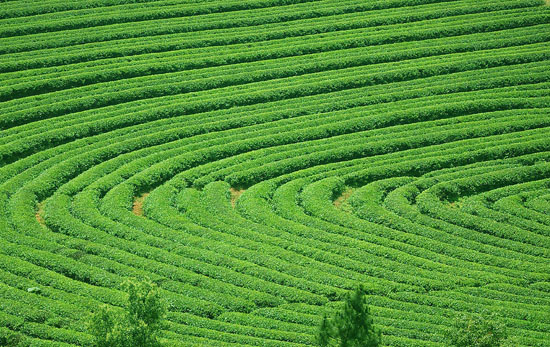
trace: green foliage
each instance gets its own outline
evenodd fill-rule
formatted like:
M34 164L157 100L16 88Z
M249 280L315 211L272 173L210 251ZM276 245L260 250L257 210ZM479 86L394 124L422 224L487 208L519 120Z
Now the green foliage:
M16 346L20 346L24 339L23 335L10 331L9 330L4 328L4 329L0 328L0 346L5 346L9 347Z
M325 316L320 325L317 337L317 343L321 346L360 347L376 347L380 345L381 341L381 332L374 327L373 320L370 314L369 308L366 303L364 288L360 287L346 297L343 308L339 311L330 319Z
M158 291L157 287L152 283L147 281L143 282L138 282L130 280L123 285L128 294L128 300L124 312L121 312L105 306L95 313L91 319L90 326L90 332L95 336L97 347L157 347L161 346L157 338L165 312L165 308Z
M486 315L476 314L468 315L467 314L458 316L453 326L449 331L447 337L449 345L456 347L497 347L502 346L507 336L506 326L498 320L496 315Z
M510 328L509 346L546 346L550 333L550 238L550 136L550 72L548 68L550 12L540 9L540 0L385 0L365 1L265 0L173 1L102 0L52 1L4 1L0 7L0 278L0 345L45 346L156 345L162 310L149 309L158 304L139 293L157 289L140 285L117 291L124 278L148 278L159 286L171 309L162 331L163 342L171 346L246 346L289 347L310 345L341 345L362 332L364 302L352 296L339 314L322 319L325 307L343 300L358 282L368 284L364 291L388 346L442 347L453 313L487 310L500 312ZM346 210L335 208L333 201L346 185L355 187ZM144 216L132 213L134 198L147 190ZM234 207L228 202L228 187L247 189ZM94 311L93 333L82 323ZM459 208L448 207L456 198L463 202Z

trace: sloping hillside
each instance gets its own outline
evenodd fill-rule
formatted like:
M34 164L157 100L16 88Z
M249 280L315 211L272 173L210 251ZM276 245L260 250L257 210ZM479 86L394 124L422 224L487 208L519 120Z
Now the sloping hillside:
M501 315L515 346L550 346L550 8L541 0L158 0L22 0L0 2L0 341L36 346L91 346L94 342L86 327L87 318L103 304L120 307L126 298L119 285L128 277L147 278L158 284L169 307L163 339L167 346L312 346L322 315L335 309L346 293L361 283L368 288L368 301L386 346L445 346L444 333L458 314L488 311Z

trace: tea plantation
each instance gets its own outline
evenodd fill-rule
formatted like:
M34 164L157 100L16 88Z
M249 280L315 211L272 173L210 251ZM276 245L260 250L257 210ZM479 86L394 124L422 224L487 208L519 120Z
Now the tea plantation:
M514 346L550 346L550 5L544 0L42 0L0 1L0 345L43 346L94 346L94 339L87 327L90 315L105 304L117 309L126 301L120 286L127 278L147 279L157 284L168 308L161 339L166 346L314 346L316 330L324 314L334 311L348 292L362 284L384 346L448 346L445 335L457 315L488 312L500 316Z

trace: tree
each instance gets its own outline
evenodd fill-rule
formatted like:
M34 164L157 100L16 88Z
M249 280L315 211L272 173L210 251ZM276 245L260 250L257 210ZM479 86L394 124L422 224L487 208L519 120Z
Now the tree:
M338 311L330 320L325 316L320 324L316 342L323 347L328 346L351 347L376 347L380 345L381 341L381 332L375 329L369 308L366 303L366 299L363 288L359 287L352 293L347 295L342 310Z
M507 337L506 329L505 325L499 322L496 315L478 314L462 315L457 318L454 324L447 334L448 341L451 346L460 347L498 347L503 345Z
M90 332L96 337L96 347L160 347L161 345L157 338L165 311L165 307L162 301L157 286L148 281L138 282L131 280L124 283L123 287L128 294L128 300L123 312L118 311L106 306L101 307L100 310L93 315L90 322Z
M332 327L329 323L327 318L325 314L319 328L317 338L317 342L319 346L329 346L330 340L333 333Z

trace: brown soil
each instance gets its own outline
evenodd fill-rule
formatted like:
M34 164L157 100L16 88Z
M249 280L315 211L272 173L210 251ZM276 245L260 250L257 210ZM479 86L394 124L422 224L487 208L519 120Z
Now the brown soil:
M139 197L135 197L132 211L135 215L139 216L143 216L144 212L143 211L143 205L144 201L146 198L150 193L144 193L140 196Z
M336 208L341 208L342 204L353 194L354 190L353 188L347 188L342 194L342 195L337 198L333 203Z
M45 222L43 218L43 212L44 214L43 207L43 202L41 202L37 204L37 210L35 214L35 217L39 224L40 224L43 226L45 226Z
M448 206L455 209L459 209L462 208L462 203L463 205L462 201L456 201L448 203Z
M233 208L235 208L237 199L240 197L245 190L246 189L242 189L238 190L233 188L230 188L231 200L231 204Z

